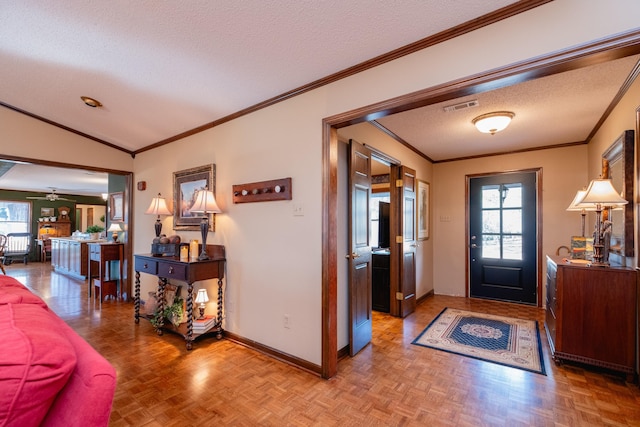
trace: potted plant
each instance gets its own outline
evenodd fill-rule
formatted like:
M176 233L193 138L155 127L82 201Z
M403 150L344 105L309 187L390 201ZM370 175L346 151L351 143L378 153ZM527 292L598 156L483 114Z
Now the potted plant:
M104 227L97 225L92 225L87 227L86 232L91 234L91 239L96 240L100 239L99 238L99 234L103 231L104 231Z
M157 328L159 321L160 317L161 317L169 321L176 327L184 321L183 300L181 296L175 296L173 305L166 306L162 312L157 309L150 321L153 326Z

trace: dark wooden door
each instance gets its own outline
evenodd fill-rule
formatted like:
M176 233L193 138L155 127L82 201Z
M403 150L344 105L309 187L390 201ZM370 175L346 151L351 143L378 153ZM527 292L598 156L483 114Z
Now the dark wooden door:
M530 304L537 304L538 263L537 252L537 172L526 172L508 173L469 178L469 232L470 296Z
M401 242L398 243L402 247L399 272L400 273L399 288L399 292L396 297L399 303L399 313L401 317L405 317L414 311L416 306L416 242L417 238L416 225L416 171L405 166L398 167L400 176L397 182L401 182L400 195L399 212L398 216L401 233Z
M363 145L350 139L350 146L349 169L350 173L349 184L349 231L350 239L348 259L349 263L349 289L350 353L351 357L356 354L370 342L372 337L372 262L370 238L370 211L369 207L371 188L371 152Z

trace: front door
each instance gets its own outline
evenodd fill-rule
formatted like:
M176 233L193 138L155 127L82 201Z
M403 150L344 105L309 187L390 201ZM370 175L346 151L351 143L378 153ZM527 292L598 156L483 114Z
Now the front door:
M469 234L470 296L475 297L537 305L538 262L537 254L537 174L534 170L525 172L507 173L481 177L468 177L469 195Z
M369 207L371 190L371 151L356 141L350 140L349 177L349 231L350 239L348 259L349 263L349 316L351 330L350 335L350 355L354 356L370 342L372 337L372 259L370 239L370 211Z

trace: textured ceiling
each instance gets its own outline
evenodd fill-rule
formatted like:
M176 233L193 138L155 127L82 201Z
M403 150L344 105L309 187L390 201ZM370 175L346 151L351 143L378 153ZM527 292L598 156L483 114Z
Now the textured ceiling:
M465 157L508 152L585 141L611 103L638 61L638 55L532 80L511 86L380 118L376 121L434 161L448 160ZM508 128L494 135L478 133L471 121L479 115L495 111L509 111L516 114ZM477 99L478 106L450 112L444 111L444 107Z
M0 102L58 123L131 151L142 148L211 122L334 73L511 4L514 0L468 0L464 1L410 0L401 2L361 0L281 0L274 2L259 0L106 1L100 0L21 0L0 8ZM102 102L103 108L88 108L80 100L80 96L90 96Z

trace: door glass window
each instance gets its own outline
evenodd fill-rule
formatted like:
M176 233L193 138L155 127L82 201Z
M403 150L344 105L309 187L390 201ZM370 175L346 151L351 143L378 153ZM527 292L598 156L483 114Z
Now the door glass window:
M519 182L514 184L487 185L482 187L482 258L522 260L522 186Z

